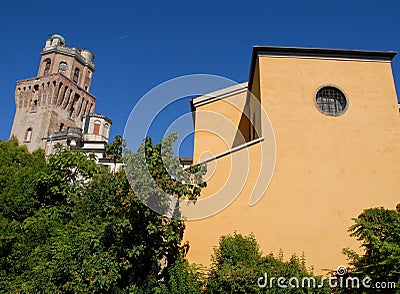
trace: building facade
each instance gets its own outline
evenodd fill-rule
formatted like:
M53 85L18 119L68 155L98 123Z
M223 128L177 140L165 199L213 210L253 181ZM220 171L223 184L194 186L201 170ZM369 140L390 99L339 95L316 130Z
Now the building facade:
M308 266L314 266L317 273L335 269L347 261L341 250L346 247L357 249L360 243L350 237L347 230L353 223L352 219L358 216L364 209L383 206L392 209L400 202L400 121L398 103L391 65L395 53L345 50L270 47L254 47L248 83L239 84L192 100L194 112L194 162L205 162L208 168L207 187L202 192L201 199L213 198L222 201L233 196L237 197L218 213L192 220L186 223L185 240L190 242L189 261L209 265L213 247L217 245L220 236L235 232L246 234L254 233L265 254L283 251L288 259L292 253L300 255L304 252ZM184 211L194 210L197 204L191 207L183 207Z

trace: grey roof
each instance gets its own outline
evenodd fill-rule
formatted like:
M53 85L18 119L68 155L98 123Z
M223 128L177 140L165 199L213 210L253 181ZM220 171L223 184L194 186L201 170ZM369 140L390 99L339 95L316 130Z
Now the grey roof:
M102 114L90 113L91 114L87 114L91 117L95 117L106 120L108 123L112 124L112 120L106 116Z

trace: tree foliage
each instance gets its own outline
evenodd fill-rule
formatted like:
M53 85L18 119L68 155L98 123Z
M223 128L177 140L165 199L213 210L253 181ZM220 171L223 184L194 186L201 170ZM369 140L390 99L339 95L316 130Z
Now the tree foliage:
M320 288L302 287L300 283L298 288L293 288L288 285L288 280L293 277L301 281L303 277L310 277L315 278L316 284L320 284L320 277L315 277L310 270L307 270L304 256L300 257L293 255L288 261L284 261L282 251L277 258L270 254L264 257L259 248L257 241L253 235L244 236L235 232L233 235L227 235L220 238L219 246L214 248L214 253L212 257L212 265L208 279L205 293L330 293L327 284ZM259 284L263 285L265 281L265 273L267 273L267 277L274 278L285 277L287 288L278 287L276 281L270 284L271 280L269 278L265 287L260 287Z
M371 286L377 282L381 283L393 282L397 283L397 289L400 289L400 203L395 210L386 209L382 207L378 208L372 208L364 210L357 218L353 219L355 223L349 228L350 236L354 237L361 242L361 246L364 254L360 255L355 251L347 248L342 251L347 255L351 266L347 275L361 278L368 277L372 279ZM361 290L353 289L353 292L361 293L394 293L395 290L374 288L365 288Z
M184 224L181 219L167 219L148 208L132 190L123 171L111 173L104 167L96 164L95 160L80 151L69 151L61 148L53 155L46 159L42 151L29 152L14 139L7 142L0 142L0 292L15 293L169 293L171 289L178 289L181 280L190 285L194 278L184 260L186 246L181 246ZM197 197L200 187L193 193L193 187L179 186L166 172L161 159L160 149L149 140L145 140L146 156L153 159L149 169L151 174L156 176L158 181L173 192L175 186L180 188L177 194L193 199ZM159 261L163 259L167 261L162 268ZM132 160L138 155L131 153ZM173 140L169 140L167 144L171 144Z
M123 149L126 145L126 144L121 136L120 137L119 135L115 137L112 143L106 145L105 148L106 154L111 158L112 158L114 163L120 162L122 161Z
M200 195L201 189L207 185L202 180L202 176L206 173L205 166L198 166L185 170L181 166L178 158L173 156L173 143L177 137L177 133L172 133L169 137L165 138L162 143L154 145L151 139L147 138L144 143L135 154L126 151L124 163L124 168L133 190L138 194L141 200L154 210L163 215L172 215L176 218L181 218L180 210L173 206L172 197L176 200L184 199L195 202Z
M105 150L107 157L111 159L113 162L113 172L115 172L117 163L121 163L123 159L123 151L126 146L125 142L121 136L117 135L114 139L112 143L108 144L105 145Z

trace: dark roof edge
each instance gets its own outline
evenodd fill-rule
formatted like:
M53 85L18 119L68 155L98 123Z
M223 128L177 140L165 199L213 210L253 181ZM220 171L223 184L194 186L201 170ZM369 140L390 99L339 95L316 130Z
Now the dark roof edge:
M113 121L105 115L96 113L89 113L88 116L93 117L94 117L106 120L109 124L110 123L111 126L113 122Z
M252 86L257 57L262 54L271 56L310 57L340 59L366 60L383 61L391 61L396 56L397 52L389 51L380 51L358 50L331 49L323 48L313 48L291 47L260 46L253 46L249 78L248 90L250 90Z

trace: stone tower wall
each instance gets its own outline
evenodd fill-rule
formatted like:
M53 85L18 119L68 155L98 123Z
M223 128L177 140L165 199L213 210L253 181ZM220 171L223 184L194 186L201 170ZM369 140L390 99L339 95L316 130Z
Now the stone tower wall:
M84 116L94 111L96 102L96 98L78 86L64 75L58 73L47 76L19 81L17 83L15 94L16 112L12 129L11 134L16 136L20 143L24 143L28 146L28 150L32 151L38 148L44 148L44 144L43 139L47 138L51 132L56 132L71 126L82 127L82 121ZM26 136L28 129L32 129L32 135L28 143Z

